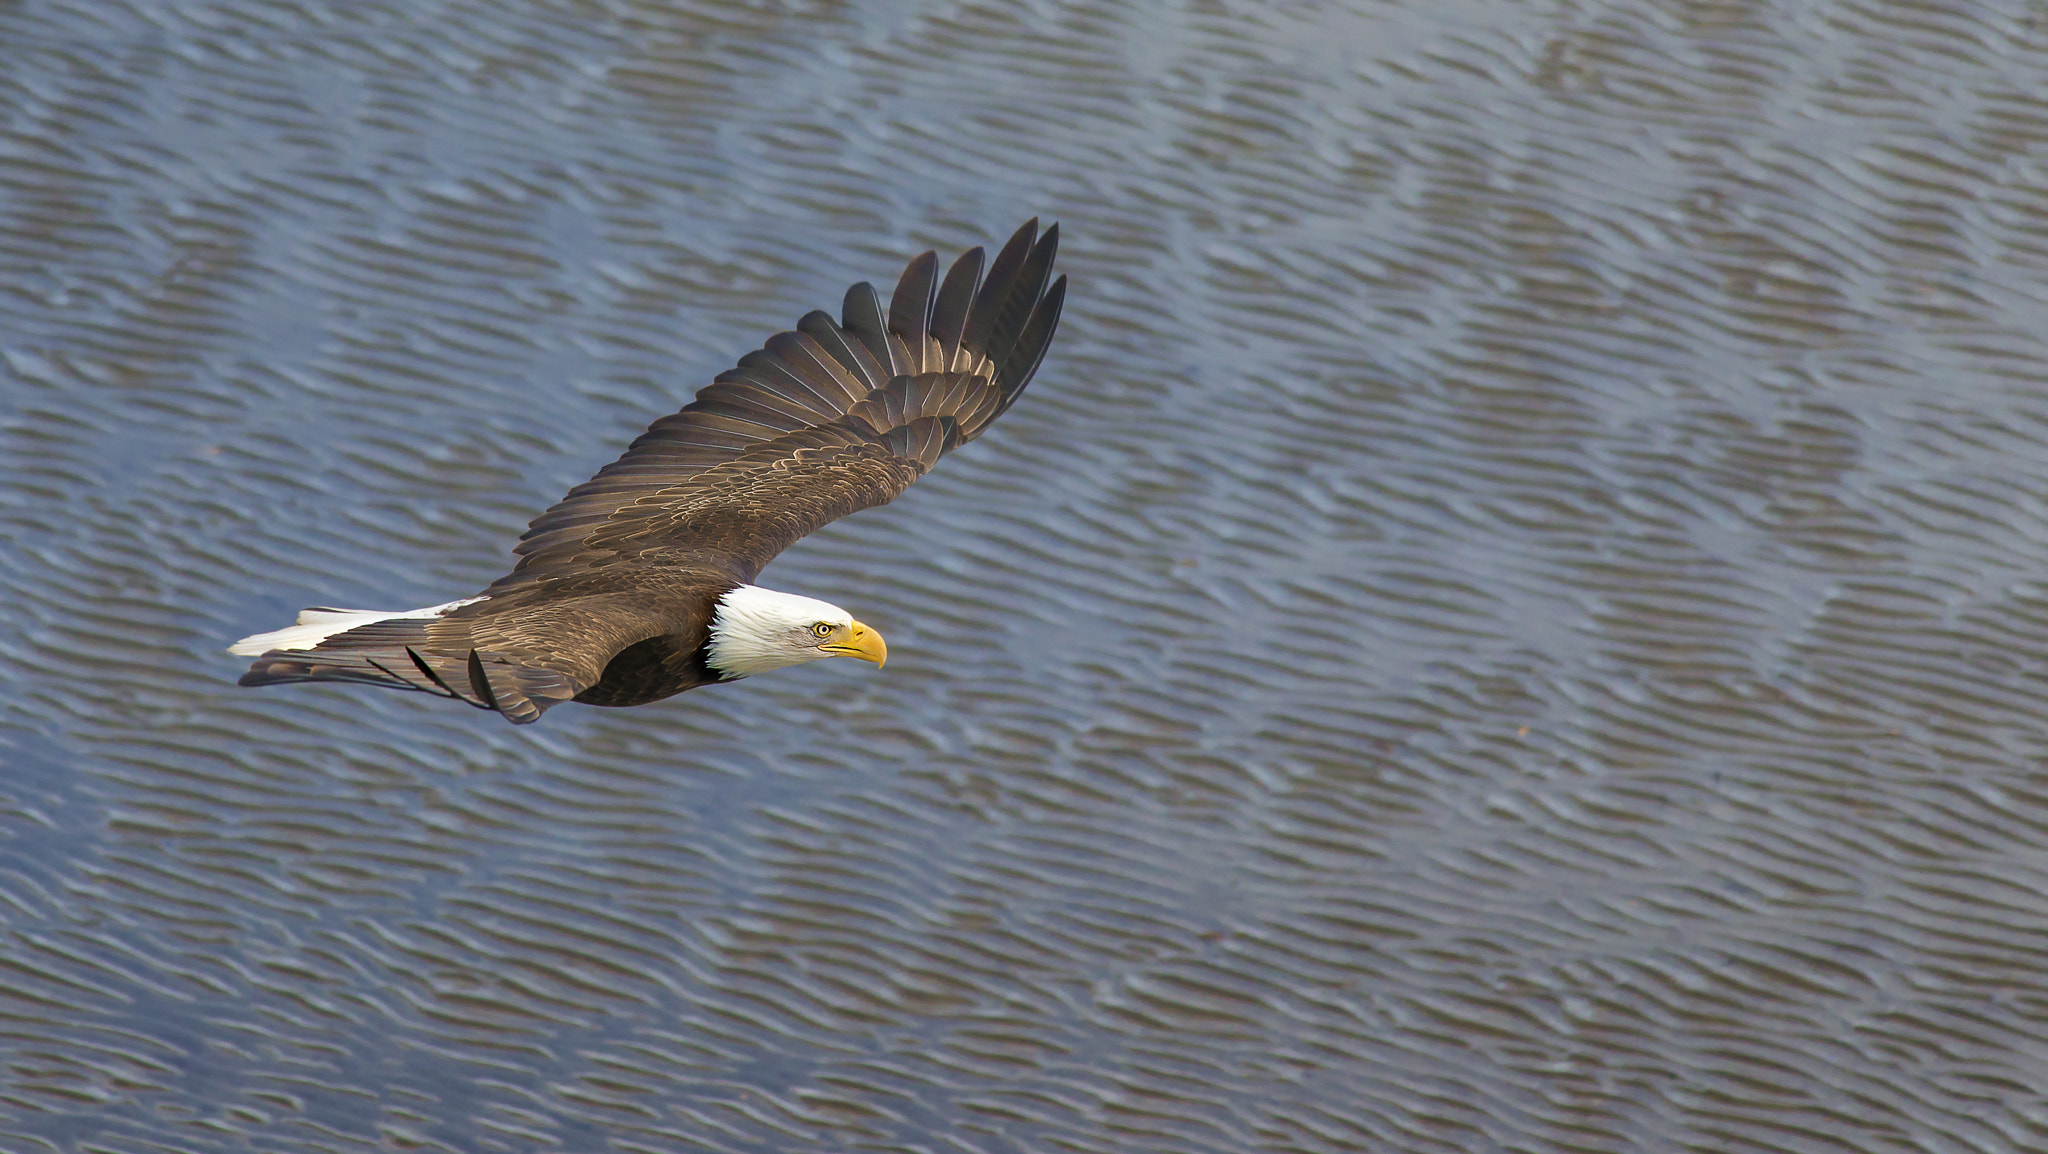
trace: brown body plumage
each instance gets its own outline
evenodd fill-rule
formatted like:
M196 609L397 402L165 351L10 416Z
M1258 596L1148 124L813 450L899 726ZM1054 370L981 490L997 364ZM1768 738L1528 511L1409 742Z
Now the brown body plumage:
M638 705L755 670L743 659L714 657L713 632L731 627L723 615L776 554L839 516L890 501L952 449L975 438L1019 396L1051 342L1064 297L1065 278L1050 279L1058 226L1040 236L1034 220L1017 231L982 276L983 250L963 254L940 283L936 255L928 251L908 263L885 314L870 284L849 289L839 322L816 310L719 377L680 412L656 421L623 455L534 520L518 546L515 569L473 599L406 614L308 609L299 625L245 639L231 651L257 656L241 685L345 680L437 693L528 723L562 700L609 706ZM820 649L880 661L881 643L859 624L818 621Z

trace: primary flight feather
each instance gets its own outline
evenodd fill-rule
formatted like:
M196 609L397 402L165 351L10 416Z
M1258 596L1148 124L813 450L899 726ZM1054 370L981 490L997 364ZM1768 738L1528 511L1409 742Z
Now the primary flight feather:
M950 450L979 436L1022 393L1051 343L1064 299L1065 277L1051 278L1058 226L1039 234L1035 218L1016 231L986 270L980 247L964 253L940 281L936 256L928 251L908 262L885 312L871 284L849 289L838 322L816 310L720 375L682 410L657 421L618 458L534 520L517 547L514 570L473 597L406 612L307 608L294 625L242 639L229 652L256 658L240 685L339 680L430 692L529 723L563 700L606 706L639 706L693 688L831 656L853 656L882 665L887 650L879 634L833 604L752 585L760 570L788 546L834 519L892 500Z

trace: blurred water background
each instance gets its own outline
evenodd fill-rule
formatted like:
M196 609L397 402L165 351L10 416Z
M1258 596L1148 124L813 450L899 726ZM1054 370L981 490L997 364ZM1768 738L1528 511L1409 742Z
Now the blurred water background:
M0 1147L10 1151L2004 1151L2048 1148L2048 370L2048 11L2036 3L782 3L3 0L0 49ZM898 502L819 532L768 570L767 584L841 603L890 637L887 670L831 662L626 712L563 707L529 730L424 697L342 687L239 691L224 645L314 604L406 608L469 594L503 572L524 522L770 333L931 245L947 257L1036 215L1061 221L1073 289L1059 342L1022 404Z

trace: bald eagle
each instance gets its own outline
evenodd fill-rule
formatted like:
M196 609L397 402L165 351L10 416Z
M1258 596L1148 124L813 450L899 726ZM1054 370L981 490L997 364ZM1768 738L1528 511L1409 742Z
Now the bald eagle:
M228 652L255 658L241 686L312 681L354 682L438 694L528 724L564 700L602 706L640 706L691 689L828 657L847 656L882 664L888 651L880 634L837 605L752 584L767 563L799 539L844 515L892 500L952 449L973 440L1014 403L1037 369L1053 337L1065 294L1065 277L1051 279L1058 225L1039 233L1036 219L1020 227L985 270L981 247L964 252L941 280L933 251L909 261L884 312L871 284L855 284L845 296L840 320L815 310L705 387L680 411L657 421L619 458L532 521L517 547L514 569L475 596L403 612L308 608L292 626L243 638Z

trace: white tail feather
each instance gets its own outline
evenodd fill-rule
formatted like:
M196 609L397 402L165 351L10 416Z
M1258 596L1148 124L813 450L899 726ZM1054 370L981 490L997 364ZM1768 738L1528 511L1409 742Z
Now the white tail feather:
M243 638L228 649L229 654L243 656L258 656L274 650L309 651L330 637L375 622L397 619L429 619L439 617L454 609L484 599L473 597L424 608L404 611L349 610L321 607L305 609L299 614L295 625Z

